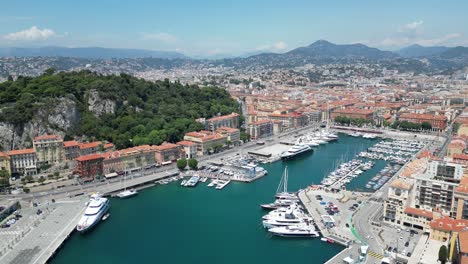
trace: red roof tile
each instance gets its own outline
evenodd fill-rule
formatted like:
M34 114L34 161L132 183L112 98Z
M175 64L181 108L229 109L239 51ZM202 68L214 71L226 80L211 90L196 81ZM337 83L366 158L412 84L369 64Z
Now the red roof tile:
M71 141L64 141L63 144L65 148L68 147L72 147L79 146L80 143L76 142L78 141L73 140Z
M89 154L91 155L87 155L81 156L75 159L76 160L80 162L85 161L95 160L100 159L104 159L103 155L101 154Z
M41 135L43 136L38 136L34 138L34 141L46 140L55 139L61 139L61 137L57 135Z
M405 213L415 215L420 216L430 219L434 218L433 217L433 213L429 211L419 209L410 207L406 207L404 210Z
M24 149L14 150L10 150L8 153L9 156L17 155L30 154L34 154L35 152L36 151L32 148L28 149Z

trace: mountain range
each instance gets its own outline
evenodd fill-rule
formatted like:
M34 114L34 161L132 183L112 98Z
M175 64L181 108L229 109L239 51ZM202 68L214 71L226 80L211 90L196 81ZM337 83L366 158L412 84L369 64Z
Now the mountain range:
M283 53L274 53L266 51L247 53L242 56L233 56L223 55L224 59L219 56L207 58L217 62L232 66L247 65L269 65L276 67L282 67L295 66L306 63L315 63L319 64L344 62L348 63L366 61L396 60L405 59L429 59L433 61L454 63L464 66L468 65L468 47L447 47L443 46L425 47L417 44L406 47L396 51L386 51L360 44L336 44L323 40L319 40L309 45L297 48ZM50 46L49 47L31 48L20 48L16 47L8 48L0 48L0 57L68 57L92 59L129 58L147 58L170 59L180 59L198 61L200 58L191 58L181 53L169 51L160 51L137 49L124 49L93 47L73 48Z

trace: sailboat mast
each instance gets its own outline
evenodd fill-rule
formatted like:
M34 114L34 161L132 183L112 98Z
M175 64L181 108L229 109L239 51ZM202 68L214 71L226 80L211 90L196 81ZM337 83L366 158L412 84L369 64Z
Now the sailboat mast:
M284 174L285 172L284 184L284 188L283 192L286 193L287 193L287 189L288 175L287 166L286 165L285 170Z

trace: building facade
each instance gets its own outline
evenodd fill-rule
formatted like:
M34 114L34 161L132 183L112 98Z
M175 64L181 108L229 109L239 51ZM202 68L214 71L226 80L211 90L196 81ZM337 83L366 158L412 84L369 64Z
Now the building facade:
M263 121L252 122L248 124L248 126L247 130L251 137L251 139L255 139L254 140L266 137L273 136L274 132L273 121L269 120L261 120Z
M455 189L458 185L458 183L453 183L440 180L425 178L416 178L417 182L416 196L415 201L417 207L425 210L432 211L437 211L441 212L445 215L451 216L453 213L454 195Z
M11 170L12 175L22 176L33 175L37 173L37 162L35 150L32 148L30 149L12 150L7 153L10 158Z
M65 160L71 161L76 159L76 158L80 156L80 145L77 141L73 140L71 141L67 141L63 142L64 150Z
M164 143L164 144L154 147L155 151L155 158L157 163L162 165L174 162L181 158L185 156L183 152L183 150L182 146L176 144L168 143Z
M212 151L217 147L226 145L227 139L226 137L213 132L207 131L200 131L198 132L189 132L184 135L184 140L196 143L197 145L197 156L202 156Z
M425 122L429 123L433 126L431 127L439 130L443 130L446 128L447 122L447 117L445 116L440 115L424 114L416 114L410 113L408 114L402 114L399 116L399 120L402 121L408 121L408 122L421 124Z
M11 177L11 170L10 157L6 154L5 153L0 151L0 170L5 170Z
M238 128L239 126L239 114L235 113L230 113L232 114L221 116L217 116L206 120L206 129L213 132L217 130L218 128L223 127Z
M76 159L77 163L75 170L76 175L77 173L84 181L92 180L97 176L103 176L104 174L103 163L104 157L100 154L93 154L89 155L81 156Z
M45 135L39 136L34 138L33 143L33 147L36 153L37 161L40 164L54 164L63 162L64 159L63 140L60 136L56 135Z
M240 130L236 128L225 127L221 127L216 130L216 133L221 135L227 138L227 141L230 141L232 144L237 145L239 144L240 140Z

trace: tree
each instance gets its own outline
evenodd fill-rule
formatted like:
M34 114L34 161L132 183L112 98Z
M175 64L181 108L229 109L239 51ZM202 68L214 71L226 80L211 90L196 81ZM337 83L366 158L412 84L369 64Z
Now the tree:
M191 167L189 168L193 170L197 169L198 163L199 162L195 159L192 158L188 160L188 166Z
M34 181L34 178L30 175L28 175L24 177L27 182L30 183Z
M46 178L43 176L41 176L38 180L39 183L42 184L45 182Z
M423 122L421 125L421 128L425 130L429 130L433 128L432 127L431 123L427 122Z
M177 166L179 170L184 170L187 165L187 160L184 158L180 158L182 159L177 160Z
M244 143L249 141L251 136L250 135L250 134L244 132L240 132L240 141L241 139Z
M1 190L5 188L9 187L10 183L9 182L10 175L9 175L8 171L4 170L0 170L0 190Z
M439 250L438 259L442 264L445 264L447 261L448 254L448 250L446 246L444 245L442 245Z

